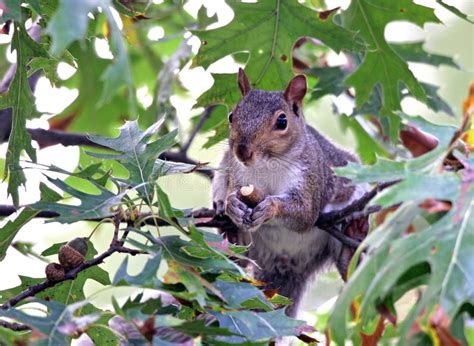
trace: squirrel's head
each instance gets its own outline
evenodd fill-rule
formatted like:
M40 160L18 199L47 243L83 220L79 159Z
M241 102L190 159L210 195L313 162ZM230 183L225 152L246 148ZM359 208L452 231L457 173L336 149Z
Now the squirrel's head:
M229 137L229 145L235 157L245 165L253 165L257 158L278 157L284 157L305 134L305 124L302 109L302 102L307 89L307 83L304 75L298 75L290 81L285 91L272 91L252 90L248 79L243 70L239 68L238 84L242 94L242 98L229 115L230 132Z

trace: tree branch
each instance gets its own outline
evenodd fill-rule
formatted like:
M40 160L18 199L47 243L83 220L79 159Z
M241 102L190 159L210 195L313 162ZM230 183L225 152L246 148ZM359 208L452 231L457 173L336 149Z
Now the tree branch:
M9 322L2 320L0 320L0 327L6 328L10 329L14 331L27 331L32 329L28 326L23 324L13 322Z
M89 261L83 263L77 267L67 272L62 280L56 281L47 280L41 283L31 286L2 305L0 307L2 309L8 309L16 305L21 301L37 294L64 281L75 279L79 273L91 267L99 264L114 253L127 253L133 255L145 253L139 250L127 248L123 246L123 241L118 239L118 230L121 222L133 223L137 222L139 226L145 224L156 226L165 226L169 225L165 220L161 219L159 215L150 213L146 213L138 215L134 215L132 220L130 215L125 214L122 212L117 212L114 216L115 232L110 247L100 255ZM378 192L387 187L392 185L397 182L389 182L380 184L347 207L342 210L321 214L315 225L327 232L340 241L345 246L356 248L360 245L360 241L347 235L336 226L340 225L346 226L352 220L367 216L380 210L380 206L373 206L365 208L370 201ZM200 227L213 227L225 230L235 229L235 226L227 216L223 215L216 215L214 210L203 208L193 211L185 216L194 219L193 225ZM0 205L0 216L7 216L17 211L13 206ZM58 213L50 211L39 211L35 217L53 218L59 216ZM100 221L104 218L97 218L95 219L89 219L84 221Z
M344 245L357 248L360 242L346 235L342 232L338 230L337 225L346 225L353 220L365 217L380 210L380 206L372 206L365 208L372 198L381 190L392 185L397 182L386 182L378 185L350 205L343 209L321 214L315 224L319 228L324 230L342 242ZM193 219L193 224L198 227L202 227L219 228L223 230L232 229L236 227L226 215L216 215L213 209L202 208L188 213L185 217ZM137 220L143 220L137 225L165 226L169 226L169 223L162 219L158 214L148 213L142 213L139 217L132 220L129 216L123 216L119 222L133 223ZM13 206L7 205L0 205L0 216L9 216L17 211ZM59 217L57 212L47 211L40 211L34 216L37 218L50 218ZM100 221L104 218L90 218L83 221Z
M32 139L38 142L40 148L44 148L50 146L58 144L65 146L87 146L108 149L108 148L94 142L89 139L88 135L82 134L72 133L61 131L56 130L34 129L27 129Z
M25 290L10 299L2 305L0 305L0 309L8 309L13 307L26 298L31 297L49 288L53 287L62 282L75 279L79 273L93 266L95 266L101 263L108 257L115 253L127 253L133 255L144 253L142 251L128 248L118 245L112 244L107 250L100 255L89 261L85 261L77 267L67 272L62 280L55 281L47 280L38 284L29 287Z
M40 147L43 148L58 144L65 146L86 146L106 149L110 149L90 140L88 134L70 133L56 130L34 129L27 129L33 140L37 141ZM177 152L169 151L160 155L160 159L167 160L195 165L199 165L198 162L188 157L186 152L181 151ZM213 177L213 172L209 170L202 171L198 170L196 172L210 179ZM0 144L8 140L8 136L4 137L0 137Z
M363 211L366 206L376 195L376 194L384 189L397 183L399 181L391 181L378 184L370 191L366 193L359 199L353 202L353 203L342 209L326 213L320 215L316 223L319 228L325 229L332 226L332 225L353 220L355 218L349 219L354 213ZM381 207L373 206L366 210L366 215L379 211ZM356 219L361 217L365 215L359 213Z
M197 134L207 120L211 116L212 112L215 107L216 106L212 105L207 107L206 107L203 113L195 127L193 129L189 137L187 142L182 146L181 151L183 153L187 153L189 148L194 140Z
M345 246L347 246L356 249L360 246L361 242L361 241L355 239L348 236L335 227L332 227L323 229L323 230L328 233L332 236L337 239Z

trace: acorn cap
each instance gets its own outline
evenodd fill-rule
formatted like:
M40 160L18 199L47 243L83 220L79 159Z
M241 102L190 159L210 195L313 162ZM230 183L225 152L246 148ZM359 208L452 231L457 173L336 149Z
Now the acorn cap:
M63 266L57 263L51 263L46 266L45 271L47 279L51 280L52 281L59 281L63 279L65 274L65 272Z
M67 244L76 250L81 254L84 256L86 256L88 250L88 246L86 238L83 238L77 237L68 242Z
M74 248L68 244L64 244L60 249L58 256L59 261L63 267L67 270L73 269L83 263L85 258L81 253Z

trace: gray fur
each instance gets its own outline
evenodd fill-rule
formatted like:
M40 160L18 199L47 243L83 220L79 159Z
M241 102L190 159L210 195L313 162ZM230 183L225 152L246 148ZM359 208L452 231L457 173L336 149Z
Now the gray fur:
M255 278L266 283L267 288L275 288L280 293L292 299L294 304L288 308L287 314L295 316L307 282L325 263L337 262L342 250L341 243L322 230L313 226L322 210L331 210L333 204L338 209L347 204L354 192L354 188L346 186L348 181L334 176L330 167L346 165L348 161L357 161L354 156L338 148L313 128L305 123L300 104L295 105L287 103L282 92L269 92L252 89L234 109L230 132L229 145L213 183L213 196L214 206L228 215L239 228L245 239L250 242L249 257L256 261L260 269L255 268ZM271 129L275 112L282 110L291 118L292 134L279 138L275 145L288 142L288 149L283 153L274 154L271 140L263 141L264 136L272 136ZM237 198L239 188L252 183L264 191L266 198L252 210ZM255 150L255 162L250 165L240 162L234 153L235 146L244 143ZM276 210L276 214L270 214Z

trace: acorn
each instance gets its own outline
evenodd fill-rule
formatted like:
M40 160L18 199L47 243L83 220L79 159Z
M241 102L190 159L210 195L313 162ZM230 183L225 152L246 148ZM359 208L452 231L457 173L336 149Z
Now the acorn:
M246 186L241 187L240 192L240 200L242 200L248 207L253 208L257 206L264 198L265 197L263 191L254 186L254 185L251 184Z
M86 238L75 238L64 245L60 248L58 256L59 261L62 265L67 271L76 267L83 263L85 259L85 254L86 256L88 248Z
M46 266L45 271L47 279L53 281L59 281L63 279L65 275L65 271L62 265L57 263L51 263Z

